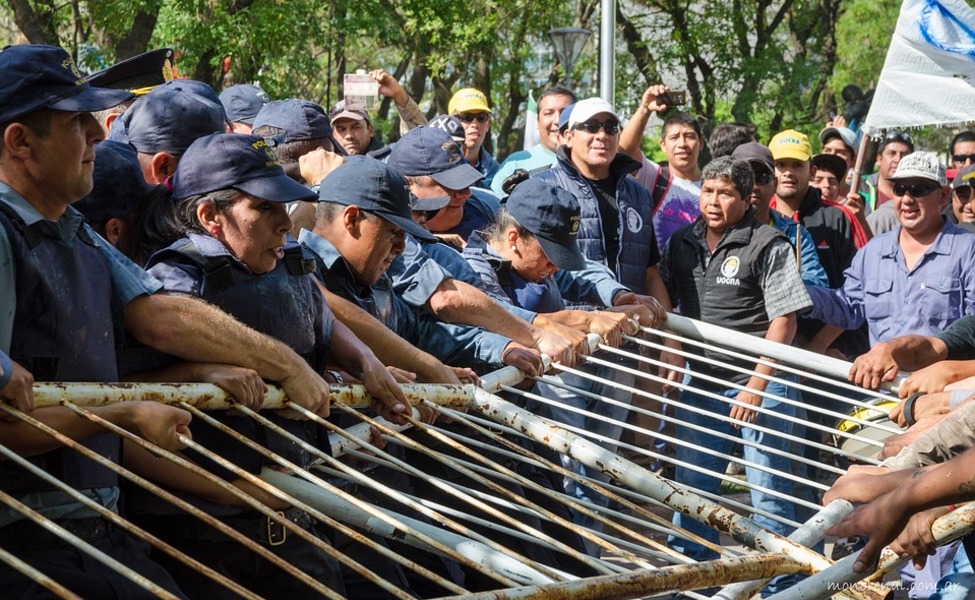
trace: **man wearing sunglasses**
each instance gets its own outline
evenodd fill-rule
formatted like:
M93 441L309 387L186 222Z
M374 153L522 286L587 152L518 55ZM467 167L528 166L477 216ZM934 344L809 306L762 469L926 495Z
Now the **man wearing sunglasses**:
M494 177L500 168L500 164L483 146L489 135L492 115L487 98L482 92L473 88L465 88L458 91L453 95L448 104L448 114L457 118L464 124L465 140L462 145L465 160L482 174L483 178L474 184L479 187L490 188Z
M878 172L864 179L864 183L861 193L865 204L871 207L872 212L867 216L867 222L875 236L892 230L898 225L897 218L894 213L892 203L887 202L893 198L892 182L889 178L895 173L901 160L906 156L914 151L914 143L912 137L905 132L895 131L889 133L883 138L877 153Z
M968 231L975 232L975 205L972 201L974 195L973 191L975 184L975 164L971 164L958 171L952 183L952 201L949 209L944 212L949 221Z

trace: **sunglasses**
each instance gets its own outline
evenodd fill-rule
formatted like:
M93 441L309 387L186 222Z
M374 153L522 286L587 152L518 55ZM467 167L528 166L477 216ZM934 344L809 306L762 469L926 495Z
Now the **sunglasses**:
M901 197L907 194L914 198L921 198L939 189L942 187L934 183L922 184L913 184L895 183L891 186L895 196Z
M884 143L893 142L900 142L908 144L912 147L914 146L914 142L911 136L905 132L895 131L887 134L883 140Z
M955 163L963 164L969 161L975 162L975 154L969 154L965 155L953 155L952 158Z
M766 185L771 182L773 177L772 174L765 170L758 171L753 171L754 179L754 183L758 185Z
M574 130L582 130L594 135L601 129L611 136L619 132L621 127L619 121L613 120L602 121L604 122L590 120L575 124L572 128Z
M487 112L480 112L476 113L459 113L452 116L466 123L469 123L476 120L479 123L486 123L491 117L491 113Z
M972 197L972 188L968 184L963 186L955 189L954 192L956 199L962 203L966 203L970 201Z

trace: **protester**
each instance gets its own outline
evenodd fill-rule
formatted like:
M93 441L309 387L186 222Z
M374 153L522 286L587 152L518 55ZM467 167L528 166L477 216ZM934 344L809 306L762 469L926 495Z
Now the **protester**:
M949 146L950 155L954 169L961 169L975 163L975 132L968 130L964 130L954 136Z
M950 222L968 231L975 232L975 206L972 202L973 198L973 188L975 176L975 165L968 165L958 171L951 185L951 201L950 210L946 209L945 214Z
M755 220L748 201L753 188L752 169L747 162L725 157L712 162L704 169L700 204L701 220L676 232L667 243L661 263L661 274L673 304L685 316L729 328L788 345L796 332L796 314L811 304L801 284L789 244L779 232ZM705 447L727 456L733 443L725 437L716 437L704 431L741 435L748 443L744 448L746 477L751 484L799 497L792 480L748 465L757 464L790 474L794 469L790 458L766 450L774 448L788 452L793 442L785 437L797 428L796 422L779 417L803 417L802 409L776 398L795 399L796 389L764 378L775 371L765 364L752 365L720 355L717 351L703 350L703 357L716 358L755 370L751 376L693 358L689 360L692 375L688 385L722 395L733 402L717 400L696 391L684 390L676 406L677 438L689 443L678 445L676 481L709 493L718 493L720 480L684 465L692 465L713 472L723 473L727 460L698 448ZM752 506L792 521L798 521L796 505L760 490L751 489ZM698 561L717 557L713 552L692 541L674 538L669 541L671 547ZM718 533L684 514L675 513L675 524L716 543ZM756 513L753 521L770 530L787 536L788 528L778 521ZM794 579L794 575L770 583L770 592ZM753 424L784 435L768 435L752 428ZM748 387L744 389L727 386L727 381ZM789 375L779 373L777 377L791 379Z
M377 154L383 151L384 144L375 134L375 127L367 111L353 108L347 110L345 100L340 100L328 113L335 132L334 139L347 155ZM411 129L424 125L427 121L417 105L395 78L384 70L378 68L368 74L378 85L379 94L392 100L400 120L400 133L404 134Z
M510 154L502 163L491 184L491 188L499 197L506 195L501 187L504 181L518 169L523 169L530 174L537 170L543 170L555 164L556 160L556 150L560 142L558 127L561 113L566 107L575 103L577 99L574 93L565 87L553 86L543 91L539 96L537 102L537 126L539 143L528 149Z
M488 100L484 93L474 88L464 88L456 92L451 98L448 105L448 114L461 120L465 125L466 140L462 145L464 159L482 174L482 179L475 183L480 187L491 188L495 175L501 166L495 159L484 147L490 132L492 115Z
M820 190L822 200L837 203L841 189L841 184L844 180L848 171L847 163L839 155L824 153L813 156L811 165L816 169L810 180L810 186Z
M914 143L912 138L908 133L900 131L893 131L885 135L879 146L876 159L879 168L877 172L864 178L861 194L871 211L867 218L874 235L879 235L893 229L897 224L891 208L881 210L893 196L891 185L889 178L895 173L899 163L903 158L914 151Z
M699 214L700 169L698 162L703 143L703 137L699 123L690 114L678 112L667 117L662 127L660 144L669 161L666 166L657 165L645 157L639 147L650 116L662 113L671 108L660 98L670 89L662 85L652 85L644 91L639 108L622 130L619 140L619 153L628 155L640 163L641 167L634 176L636 181L650 192L651 212L658 251L662 249L673 232L695 220Z
M731 155L736 148L755 141L756 128L754 125L742 123L723 123L714 128L708 140L708 147L712 160L718 158Z

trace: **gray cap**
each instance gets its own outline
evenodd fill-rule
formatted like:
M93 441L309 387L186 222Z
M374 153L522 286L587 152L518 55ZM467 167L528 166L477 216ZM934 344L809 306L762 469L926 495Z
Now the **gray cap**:
M947 186L947 180L945 167L940 162L934 153L922 151L918 151L904 157L899 163L896 172L887 179L892 181L913 178L927 179L937 183L941 186Z

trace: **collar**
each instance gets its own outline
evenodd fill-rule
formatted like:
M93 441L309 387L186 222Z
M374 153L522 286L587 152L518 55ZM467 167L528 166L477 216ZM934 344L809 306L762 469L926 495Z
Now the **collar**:
M70 244L79 231L85 227L84 215L69 205L56 222L45 219L30 203L11 187L0 181L0 201L10 207L24 223L28 227L33 228L43 235L55 239L59 238L66 243ZM93 240L96 236L90 235Z
M715 247L715 251L723 245L731 243L743 245L747 245L751 239L752 233L752 226L755 222L753 211L750 207L739 221L724 231L721 239ZM695 222L692 230L696 239L707 249L706 233L707 229L702 217L699 217Z
M298 238L298 242L312 252L319 261L325 266L326 270L331 270L336 263L341 260L344 265L344 259L335 247L328 241L312 231L305 229L301 229Z
M943 217L943 225L935 240L931 245L924 253L924 255L934 254L951 255L954 242L955 235L968 233L958 227ZM884 245L881 249L881 256L888 258L895 257L900 254L899 237L902 227L899 223L889 236L883 236L882 240Z
M609 178L618 184L621 179L641 168L642 164L625 153L618 152L611 163ZM572 162L570 157L566 152L566 146L560 145L556 153L557 158L559 163L575 177L586 181L586 179L578 170Z

